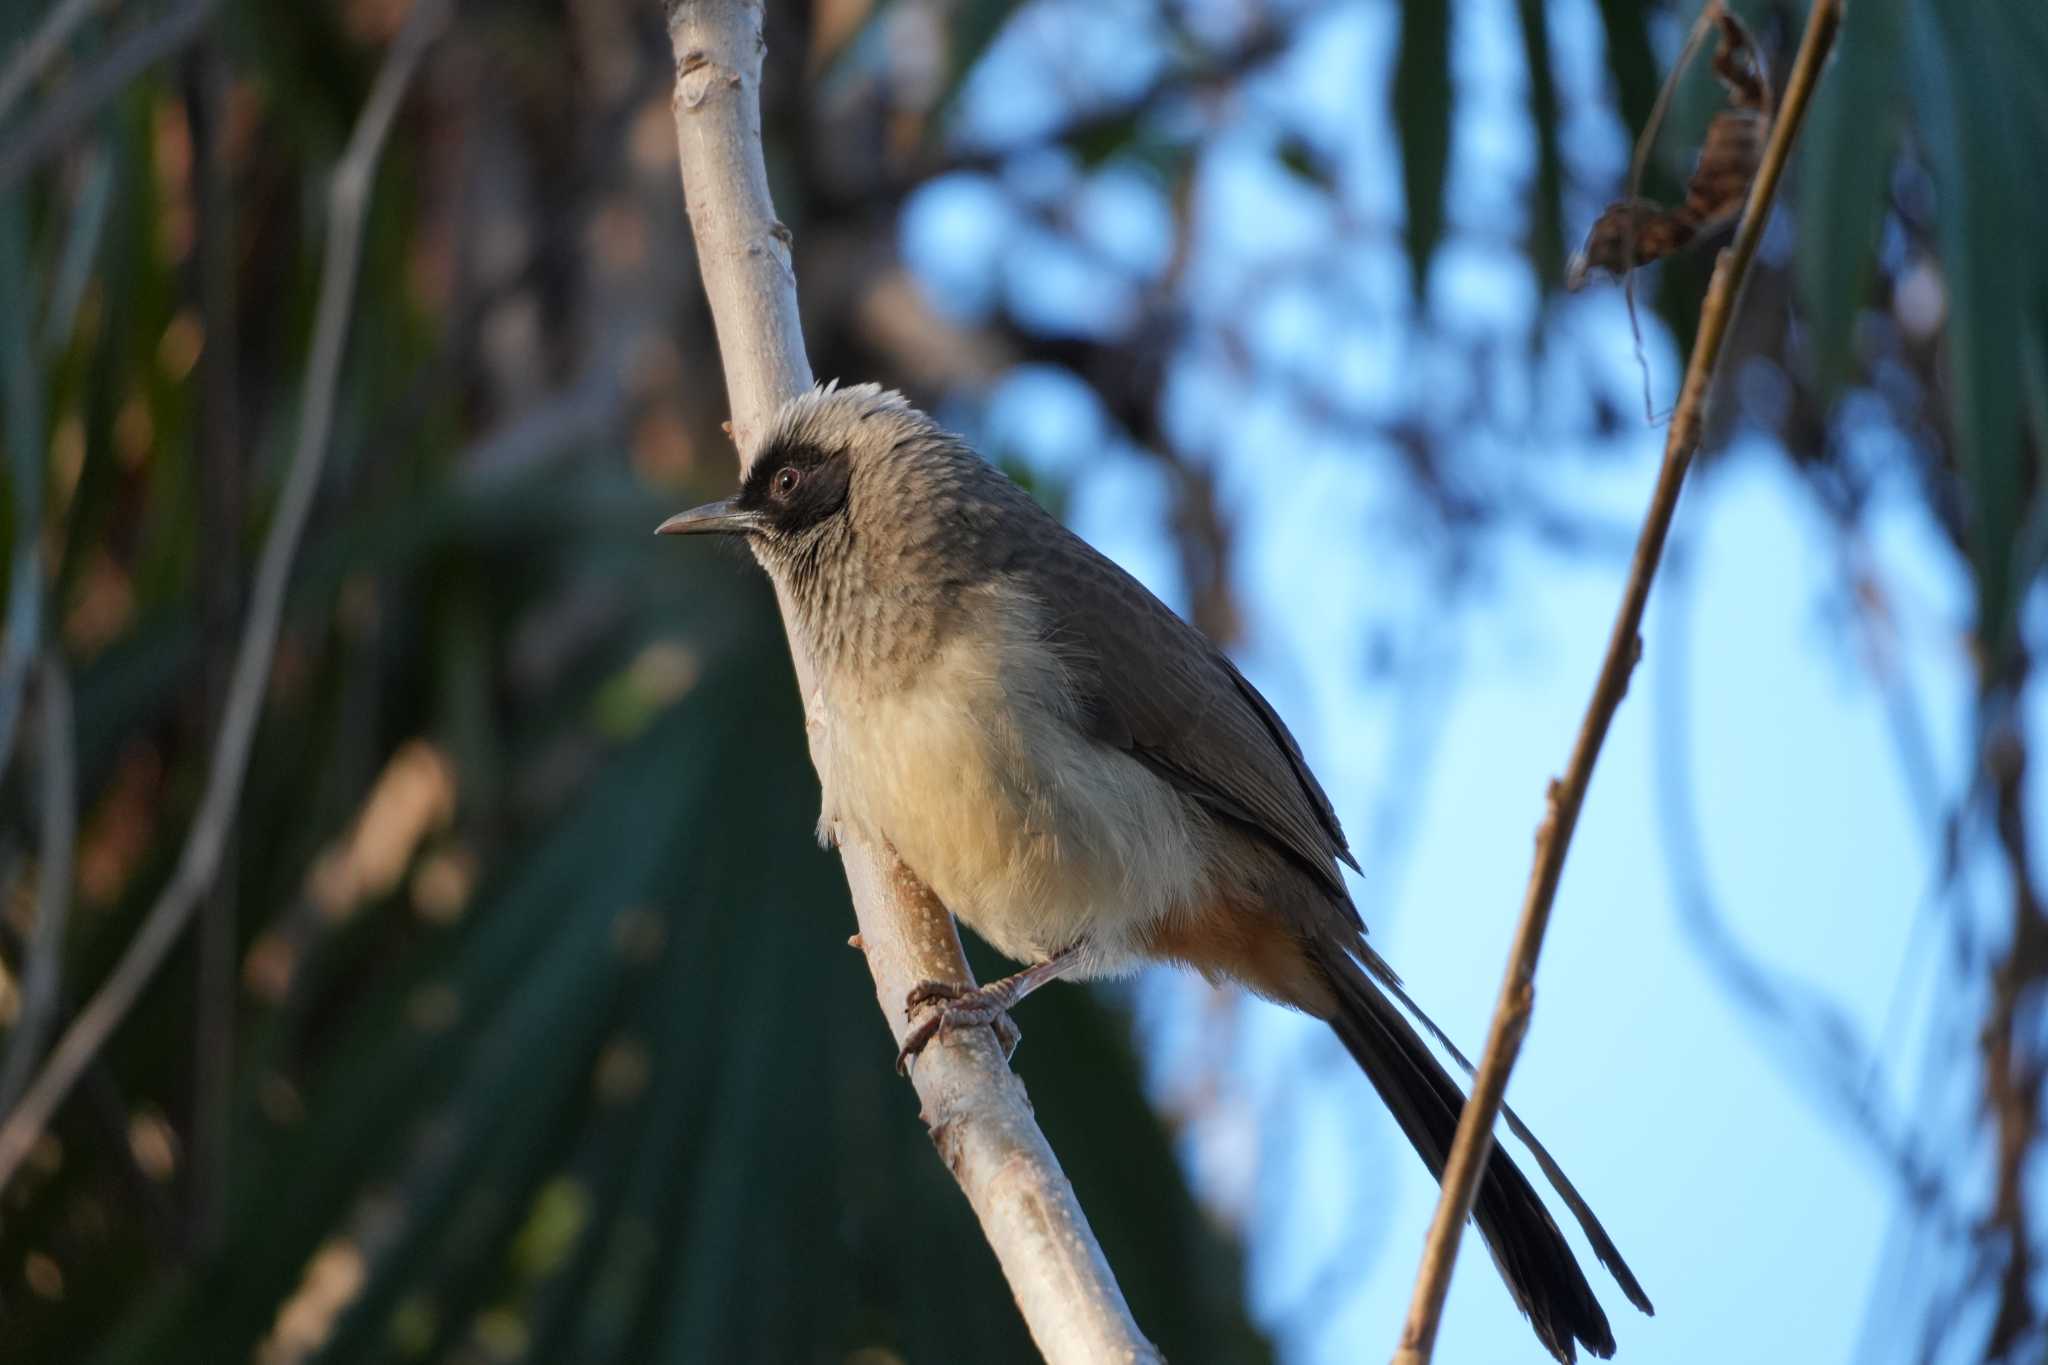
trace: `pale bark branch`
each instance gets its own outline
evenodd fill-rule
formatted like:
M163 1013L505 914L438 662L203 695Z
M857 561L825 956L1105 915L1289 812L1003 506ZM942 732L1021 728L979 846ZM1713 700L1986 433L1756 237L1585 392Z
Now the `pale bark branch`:
M1506 971L1471 1095L1461 1114L1394 1365L1423 1365L1431 1358L1459 1243L1493 1142L1493 1130L1532 1010L1534 974L1571 837L1605 736L1641 654L1640 624L1686 475L1699 444L1706 397L1717 371L1744 279L1759 243L1772 199L1841 19L1841 0L1816 0L1732 245L1716 261L1666 444L1663 462L1638 539L1602 665L1563 777L1551 783L1537 837L1535 857Z
M801 336L788 230L775 219L762 159L759 93L763 46L761 0L684 0L667 7L677 75L673 102L680 164L698 256L723 358L735 439L743 470L776 408L812 384ZM912 1077L933 1142L967 1196L1042 1354L1055 1363L1155 1360L1159 1355L1140 1332L1057 1159L1035 1124L1027 1097L988 1029L969 1029L935 1038L914 1065ZM889 849L872 846L846 831L840 849L878 1002L899 1045L909 1029L906 996L922 980L971 981L951 916ZM815 672L792 638L795 669L810 713Z
M360 261L363 228L375 168L406 90L426 48L448 18L453 0L418 0L381 67L330 184L326 241L312 350L292 461L262 550L204 793L176 869L105 982L75 1018L19 1102L0 1124L0 1190L4 1188L66 1095L134 1005L181 935L220 870L272 666L290 572L324 467Z

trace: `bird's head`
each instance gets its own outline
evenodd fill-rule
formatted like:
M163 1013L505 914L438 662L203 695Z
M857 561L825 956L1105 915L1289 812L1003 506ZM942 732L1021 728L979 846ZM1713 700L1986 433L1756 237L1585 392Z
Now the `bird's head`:
M830 668L855 668L868 678L876 668L914 666L957 622L967 590L996 578L1020 542L1059 531L1021 488L896 393L870 384L841 389L827 384L787 402L769 423L735 497L673 516L658 529L663 533L738 535L784 590L807 649Z
M951 444L950 439L899 394L870 383L842 389L828 383L799 396L779 408L748 467L737 495L672 516L657 529L660 534L716 534L744 536L767 568L776 573L816 559L827 546L847 541L846 528L855 521L900 524L900 518L863 504L891 498L890 487L915 479L917 467L929 460L924 447Z

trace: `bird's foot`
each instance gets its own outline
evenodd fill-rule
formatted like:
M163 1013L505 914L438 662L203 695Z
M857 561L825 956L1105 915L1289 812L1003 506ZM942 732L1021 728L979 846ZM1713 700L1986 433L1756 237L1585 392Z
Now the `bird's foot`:
M1018 993L1011 987L1012 977L976 989L950 982L928 980L920 983L907 994L906 1011L913 1021L897 1057L897 1073L906 1074L910 1062L936 1037L964 1028L990 1026L1006 1061L1014 1052L1022 1036L1007 1011Z
M992 1030L1007 1062L1021 1038L1006 1010L1040 987L1066 973L1081 961L1086 945L1077 943L1015 974L977 988L941 981L925 981L911 989L906 1000L906 1012L914 1021L898 1055L898 1073L907 1071L909 1059L919 1054L934 1037L965 1027L989 1026Z

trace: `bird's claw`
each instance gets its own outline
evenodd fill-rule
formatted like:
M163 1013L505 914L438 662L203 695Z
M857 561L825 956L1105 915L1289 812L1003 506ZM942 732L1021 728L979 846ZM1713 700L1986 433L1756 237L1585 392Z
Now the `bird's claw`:
M897 1073L907 1075L910 1059L919 1055L934 1038L962 1028L986 1026L991 1029L1006 1061L1014 1052L1022 1036L1007 1012L1008 995L991 987L971 988L955 983L927 979L912 988L906 999L906 1010L913 1022L897 1055Z

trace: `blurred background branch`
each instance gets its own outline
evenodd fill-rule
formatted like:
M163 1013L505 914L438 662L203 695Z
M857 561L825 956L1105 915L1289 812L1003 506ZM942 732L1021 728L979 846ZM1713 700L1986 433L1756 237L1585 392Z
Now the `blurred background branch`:
M421 0L398 35L335 169L327 198L327 244L299 431L289 472L261 555L203 796L173 875L103 984L64 1033L30 1086L0 1119L0 1190L4 1188L80 1075L129 1013L220 873L273 661L289 578L331 441L332 423L361 255L361 231L378 158L420 59L448 16L453 0Z

